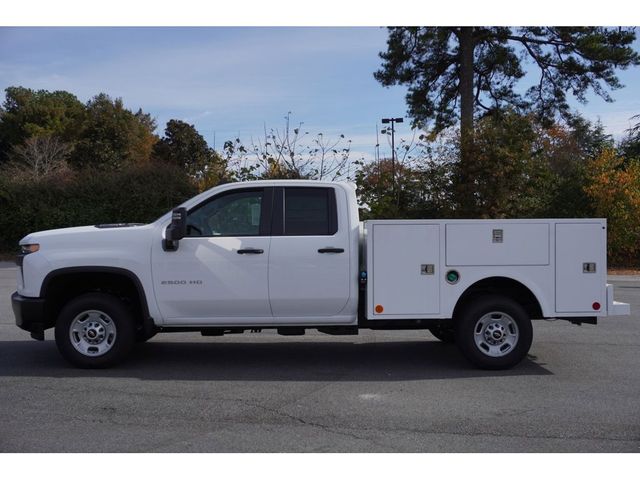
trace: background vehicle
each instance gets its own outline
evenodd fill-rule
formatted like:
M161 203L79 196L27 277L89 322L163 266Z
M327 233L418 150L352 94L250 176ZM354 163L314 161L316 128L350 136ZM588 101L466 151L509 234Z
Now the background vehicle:
M531 319L560 318L576 323L596 323L598 316L629 314L629 305L613 301L613 286L606 284L606 221L602 219L456 220L374 220L360 223L354 187L348 183L304 181L263 181L221 185L197 196L149 225L101 225L54 230L27 235L21 242L17 290L12 299L17 325L42 341L45 329L55 327L56 343L64 358L81 367L106 367L121 361L137 341L144 341L158 332L195 331L214 336L272 327L284 335L300 335L310 328L329 334L357 334L359 329L427 329L444 341L455 341L469 361L483 368L508 368L520 362L532 343Z

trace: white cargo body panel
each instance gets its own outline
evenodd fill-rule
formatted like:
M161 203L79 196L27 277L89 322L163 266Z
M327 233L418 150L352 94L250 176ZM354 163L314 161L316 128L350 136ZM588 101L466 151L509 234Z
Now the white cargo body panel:
M458 223L446 225L446 266L492 266L511 265L515 266L536 265L549 265L549 246L550 240L548 223L512 223L491 221L491 222Z
M439 278L441 274L439 267L440 240L439 236L440 226L431 224L385 224L371 225L371 260L374 264L372 283L373 287L372 310L374 317L381 318L400 315L409 318L439 313Z
M556 266L555 270L556 288L556 311L561 313L566 312L582 312L592 314L600 313L607 306L606 287L606 256L604 255L606 242L606 228L604 222L594 222L590 223L557 223L555 227L556 249ZM600 304L600 308L594 308L595 303Z
M366 317L371 320L390 320L451 318L458 300L465 291L484 279L507 279L515 281L531 292L538 302L543 318L601 316L624 310L626 305L613 305L606 287L606 219L546 219L480 220L371 220L365 222L365 253L368 282L366 305ZM455 272L459 280L451 283L446 280L447 272Z

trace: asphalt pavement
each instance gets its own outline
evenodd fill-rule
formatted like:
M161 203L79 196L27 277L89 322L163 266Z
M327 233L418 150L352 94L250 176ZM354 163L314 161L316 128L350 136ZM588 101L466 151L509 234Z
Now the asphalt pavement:
M534 321L534 342L528 358L512 370L496 372L481 371L469 366L454 346L441 343L425 331L363 332L357 336L330 336L313 332L301 337L284 337L268 332L209 338L194 334L161 334L139 346L126 364L109 370L78 370L65 363L58 353L49 330L43 343L31 340L28 333L15 327L9 296L15 289L15 268L7 264L0 271L0 452L531 452L640 452L640 277L612 277L618 299L632 304L632 316L604 318L596 325L573 326L567 322Z

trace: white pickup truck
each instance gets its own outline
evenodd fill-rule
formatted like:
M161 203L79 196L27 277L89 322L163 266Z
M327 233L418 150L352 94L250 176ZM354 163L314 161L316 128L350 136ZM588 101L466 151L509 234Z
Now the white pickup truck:
M20 243L18 288L11 298L17 325L39 340L44 340L44 330L55 327L55 339L62 356L79 367L107 367L124 359L138 341L144 341L158 332L195 331L212 336L271 328L284 335L302 335L309 328L328 334L357 334L360 329L429 329L439 340L456 342L463 354L480 368L509 368L524 359L532 342L532 319L561 318L577 324L596 323L598 316L629 315L630 305L614 301L613 286L606 284L606 219L448 220L373 220L360 223L354 186L348 183L286 180L225 184L200 194L150 224L113 224L61 229L28 234Z

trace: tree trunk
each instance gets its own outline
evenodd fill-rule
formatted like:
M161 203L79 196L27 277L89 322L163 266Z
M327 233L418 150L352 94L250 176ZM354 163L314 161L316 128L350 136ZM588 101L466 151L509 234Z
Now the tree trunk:
M473 27L460 27L457 34L459 43L459 73L460 110L461 122L461 147L460 170L458 192L458 202L462 215L475 215L472 177L473 153L474 118L474 50Z

